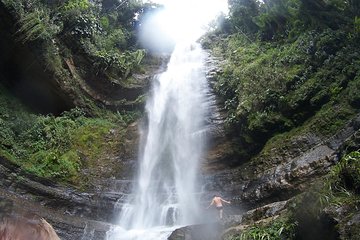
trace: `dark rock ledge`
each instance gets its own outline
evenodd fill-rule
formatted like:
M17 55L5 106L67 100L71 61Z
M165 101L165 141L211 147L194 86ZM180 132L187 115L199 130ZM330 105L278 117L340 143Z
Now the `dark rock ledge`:
M242 166L234 169L222 167L216 171L212 170L210 173L204 172L204 180L207 184L206 189L209 192L220 192L226 197L230 199L237 204L246 204L252 206L252 208L274 202L286 200L305 190L314 180L328 173L330 168L339 160L339 156L345 143L360 129L360 115L358 115L352 120L345 127L330 138L324 139L312 134L296 137L303 146L301 150L298 146L299 142L293 142L294 149L289 149L286 154L273 153L280 158L278 165L270 166L266 169L258 170L256 164L252 165ZM208 170L212 166L207 166Z
M41 178L25 173L16 165L0 157L0 215L16 214L20 212L30 212L38 215L44 218L51 224L59 235L61 239L67 240L80 239L84 236L86 240L99 240L104 239L106 232L111 226L111 222L114 218L115 211L117 204L117 200L121 198L120 194L102 192L102 193L97 192L87 193L81 192L73 188L56 184L46 179Z

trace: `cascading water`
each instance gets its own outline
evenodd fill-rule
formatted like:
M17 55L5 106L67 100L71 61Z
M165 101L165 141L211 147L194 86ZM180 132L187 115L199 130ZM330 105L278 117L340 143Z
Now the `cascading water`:
M198 174L198 167L205 141L205 128L204 121L207 108L206 95L209 89L205 78L204 61L205 55L198 43L178 44L175 48L167 67L167 71L156 77L153 86L152 96L148 101L146 107L148 115L148 127L146 133L144 149L140 161L139 174L134 192L134 197L123 206L119 222L120 227L108 232L107 240L123 239L127 240L140 239L157 240L166 239L176 226L191 224L197 222L199 215L199 200L197 180Z

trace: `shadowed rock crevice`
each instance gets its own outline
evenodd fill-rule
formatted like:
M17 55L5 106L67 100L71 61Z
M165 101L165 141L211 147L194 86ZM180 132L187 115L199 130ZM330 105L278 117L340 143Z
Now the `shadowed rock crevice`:
M27 106L35 112L47 114L49 113L58 114L73 107L74 105L65 93L60 90L58 85L54 82L52 74L46 70L46 66L39 62L38 52L33 50L40 46L30 46L26 44L22 44L18 39L18 34L16 28L16 22L8 12L3 7L1 2L0 4L0 32L1 36L0 43L0 81L18 98Z
M1 158L0 161L0 175L2 180L0 183L0 216L10 216L22 214L37 214L49 221L54 227L61 239L69 240L80 239L88 233L95 239L104 239L106 232L112 226L111 222L115 219L114 210L118 199L123 197L112 192L94 192L88 193L82 192L71 187L62 186L46 179L24 173L19 167Z
M132 73L125 77L121 76L114 78L105 72L99 73L95 71L94 63L89 58L79 47L76 42L68 42L64 36L45 40L37 39L24 43L20 41L19 18L13 11L0 2L0 32L2 37L0 41L0 49L2 53L0 57L0 80L19 98L34 111L47 114L52 112L56 115L75 106L91 110L94 105L116 111L138 109L143 107L145 94L149 86L149 82L161 64L162 60L156 57L148 56L143 61L143 72Z
M326 139L322 139L316 136L311 137L305 142L299 138L303 142L299 144L294 143L294 149L288 149L288 156L284 155L275 155L282 158L276 164L272 165L270 160L268 166L252 164L245 165L235 169L224 169L214 174L210 174L206 175L207 191L219 191L228 197L232 197L233 202L246 202L254 204L258 206L267 203L278 201L285 200L305 190L311 182L326 174L329 170L338 160L338 155L342 150L344 144L358 131L359 127L360 117L357 116L333 136ZM266 155L261 155L257 157L264 157L263 161L266 162ZM301 150L297 147L302 145Z

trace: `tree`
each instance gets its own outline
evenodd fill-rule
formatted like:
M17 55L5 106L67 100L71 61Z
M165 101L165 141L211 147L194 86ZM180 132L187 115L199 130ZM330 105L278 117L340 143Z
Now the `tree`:
M336 29L350 21L349 20L349 16L345 16L343 11L337 8L335 4L331 4L331 2L322 0L301 0L301 7L299 11L300 18L305 24L307 26L311 28L318 28L329 27L333 29Z
M229 0L230 16L230 21L233 26L234 29L242 31L244 33L253 34L257 32L258 31L258 27L256 23L254 22L254 18L259 15L259 10L260 2L256 0Z
M262 39L270 40L274 38L276 34L281 35L287 35L287 28L292 19L296 17L298 8L298 0L269 0L264 2L262 6L262 13L256 18L256 22L260 29L260 34Z
M351 13L355 16L360 16L360 1L358 0L347 0L346 3L347 1L349 5L349 9Z

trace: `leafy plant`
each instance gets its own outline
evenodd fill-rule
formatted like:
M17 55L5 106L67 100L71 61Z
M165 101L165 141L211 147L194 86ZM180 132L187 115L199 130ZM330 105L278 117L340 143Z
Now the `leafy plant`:
M354 191L355 193L360 194L360 151L354 151L345 156L340 160L332 170L329 182L330 187L336 191L337 188L347 189L350 191Z
M83 177L81 170L110 151L119 147L122 141L119 135L123 133L126 125L133 121L139 116L138 113L130 112L113 113L104 110L98 115L102 117L88 117L83 109L77 108L64 112L61 116L43 115L36 115L31 113L0 85L0 155L14 162L23 168L23 169L39 176L50 178L62 182L66 182L81 186L86 181Z
M355 15L354 22L354 29L357 34L360 34L360 17L356 16Z
M62 6L62 10L65 11L84 11L89 9L91 5L88 0L69 0Z
M99 44L98 46L92 43L88 40L84 40L83 44L87 53L91 57L94 64L94 68L97 74L102 73L108 72L114 76L121 76L126 79L131 73L139 67L141 62L145 55L145 50L127 51L121 52L110 47Z
M39 176L55 179L71 182L75 183L79 177L78 173L80 169L80 158L76 152L72 150L62 154L58 151L46 150L40 150L31 155L29 159L29 162L25 163L27 170Z
M223 102L226 113L227 132L235 138L240 148L255 154L269 138L275 135L301 126L306 129L322 136L329 136L337 131L357 113L359 99L358 76L360 72L358 66L360 58L356 41L348 36L348 31L344 29L333 30L329 28L322 30L303 31L296 39L279 40L272 42L260 40L251 42L246 35L238 33L233 34L224 39L214 38L216 42L211 43L213 50L226 59L220 72L216 76L215 91ZM286 7L292 6L288 1ZM291 25L289 29L295 29Z
M249 228L245 230L239 235L230 237L228 240L275 240L290 239L294 239L295 235L295 233L296 223L276 220L266 225L256 225Z
M46 9L42 8L43 9L34 9L33 11L26 14L22 16L19 22L20 26L18 31L19 35L19 39L23 42L32 41L39 39L46 40L50 39L60 32L60 27L55 24L53 19L51 18L49 13Z
M319 214L322 209L331 206L335 206L339 207L345 204L352 204L355 202L359 201L360 185L360 151L354 151L342 157L340 161L332 168L330 173L322 179L322 181L316 184L305 194L304 199L310 200L306 198L312 198L311 203L308 208L312 210L308 212L311 214Z

